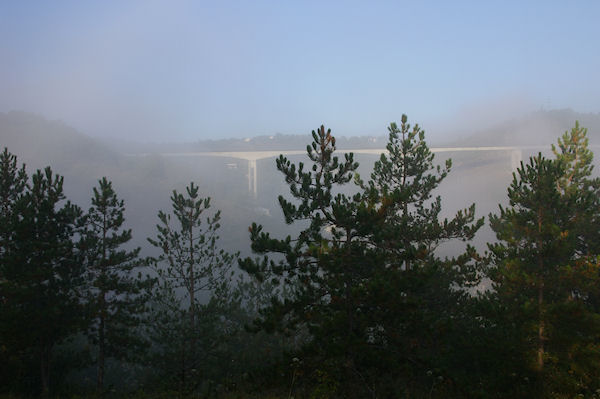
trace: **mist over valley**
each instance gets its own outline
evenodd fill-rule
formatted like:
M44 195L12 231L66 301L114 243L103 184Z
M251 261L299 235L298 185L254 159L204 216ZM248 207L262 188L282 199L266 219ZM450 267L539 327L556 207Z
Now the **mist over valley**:
M211 197L212 208L222 210L221 245L230 251L250 255L250 243L247 228L255 221L277 236L296 233L300 227L285 225L277 198L280 194L289 199L289 189L275 164L276 156L260 159L256 162L257 186L255 195L249 179L249 161L234 157L210 156L210 152L297 152L287 157L293 162L309 162L304 152L311 139L310 133L291 135L276 134L238 139L200 140L187 143L155 143L93 138L61 121L54 121L38 115L15 111L0 114L0 144L18 156L19 161L25 163L30 172L50 165L56 173L64 175L66 196L84 209L88 207L92 188L101 177L107 177L125 201L127 226L133 230L132 246L142 246L148 254L153 252L146 239L154 234L158 211L169 209L172 190L182 191L191 182L198 184L202 197ZM450 217L458 210L475 203L479 217L498 212L498 203L506 203L506 188L512 177L514 162L509 151L464 152L436 152L434 161L441 165L450 157L453 163L452 170L435 195L442 196L443 216ZM433 148L474 147L523 147L521 157L523 161L540 151L549 157L551 146L577 120L587 128L592 151L600 142L600 114L584 114L569 110L535 111L525 117L510 119L494 127L457 140L439 139L429 142L426 121L408 121L423 126L428 144ZM355 149L383 150L388 140L383 127L381 136L337 136L338 157L343 158L343 152ZM380 158L378 154L356 154L355 159L361 164L358 172L364 180L368 180L374 162ZM485 243L495 239L490 230L484 227L475 241L477 247L485 251ZM352 182L347 185L347 192L356 192L357 188ZM443 255L454 256L458 252L450 250ZM445 133L436 132L436 137L448 137Z
M505 399L600 399L600 53L598 49L600 2L487 2L464 0L450 2L346 1L187 1L144 0L88 2L86 1L0 1L0 399L235 399Z

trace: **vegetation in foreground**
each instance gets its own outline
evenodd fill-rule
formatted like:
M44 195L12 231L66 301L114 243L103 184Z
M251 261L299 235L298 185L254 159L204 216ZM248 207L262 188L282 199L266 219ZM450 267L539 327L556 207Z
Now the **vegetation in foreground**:
M8 397L163 397L384 398L391 397L434 398L563 398L600 396L600 315L599 310L600 180L591 177L593 155L589 149L585 129L577 125L559 139L552 160L539 155L520 164L507 191L509 203L487 219L498 240L480 254L469 244L485 220L475 218L475 203L447 218L441 218L442 199L434 193L451 169L451 161L437 167L422 130L403 116L400 125L390 124L387 153L381 155L368 179L360 178L352 153L337 157L335 137L322 126L311 134L313 141L307 148L308 162L295 164L281 155L276 165L289 187L289 196L278 196L286 223L300 226L298 235L277 238L255 223L249 230L255 257L242 258L219 248L220 211L212 212L210 197L203 198L194 182L182 193L173 191L170 212L159 211L156 236L147 239L157 249L154 257L140 258L140 249L129 246L132 233L125 225L125 207L106 178L99 179L86 213L63 195L63 179L47 168L30 176L6 148L0 158L0 393ZM465 241L462 254L442 259L436 250L443 243ZM484 280L491 284L487 290L476 290Z

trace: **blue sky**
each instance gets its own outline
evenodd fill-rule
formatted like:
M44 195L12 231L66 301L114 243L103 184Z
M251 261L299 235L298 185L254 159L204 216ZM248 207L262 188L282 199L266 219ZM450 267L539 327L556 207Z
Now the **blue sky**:
M349 1L46 1L6 1L0 2L0 111L23 110L62 120L91 135L153 141L235 137L280 133L306 133L323 123L339 135L385 135L387 124L408 113L409 119L435 131L468 130L542 107L547 108L571 108L581 112L600 112L600 1L503 1L423 1L419 2Z

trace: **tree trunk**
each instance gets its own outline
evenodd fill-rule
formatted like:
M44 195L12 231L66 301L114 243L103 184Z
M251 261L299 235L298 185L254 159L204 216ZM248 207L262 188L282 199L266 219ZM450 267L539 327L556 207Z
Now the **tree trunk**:
M405 146L403 144L402 149L402 157L403 161L402 168L402 174L401 189L403 192L406 188L406 184L408 176L406 161L408 156L408 152ZM402 210L403 216L405 219L408 215L408 199L405 199L402 205ZM411 262L409 259L405 259L404 263L405 267L405 271L408 272L411 268ZM410 246L410 240L405 239L403 245L404 243L404 252L406 257L406 252ZM402 131L402 137L403 143L406 138L406 134Z
M105 365L105 314L104 310L105 306L105 300L104 293L101 293L100 300L100 311L99 338L98 344L99 346L98 360L97 369L97 390L100 396L104 395L103 394L103 388Z
M537 350L537 367L539 375L543 372L544 364L544 333L545 325L543 305L544 299L544 262L541 253L543 244L541 239L543 218L541 210L538 210L538 240L537 244L538 258L538 323Z
M179 389L180 397L182 397L185 391L186 362L185 361L185 341L184 341L181 347L180 358L180 373Z
M103 397L103 386L105 366L105 330L106 308L106 292L104 286L100 288L99 303L99 310L100 314L99 327L99 335L98 340L99 348L97 370L97 390L100 396ZM106 212L104 212L103 219L102 256L100 268L101 267L102 284L105 285L106 279L106 265L107 253L106 255L107 235L108 229Z
M544 282L543 277L540 277L538 288L538 315L539 319L537 343L537 364L538 372L542 373L544 366L544 333L545 325L543 313L543 296Z
M40 356L40 365L41 377L42 389L41 396L43 399L47 399L49 396L49 385L50 379L49 375L50 369L50 357L51 347L44 346L41 351Z
M189 233L189 239L190 263L189 267L190 289L190 331L191 335L190 340L190 353L192 361L192 364L194 364L195 358L195 348L196 344L195 337L195 293L194 256L193 233L193 216L190 212L189 219L190 224Z

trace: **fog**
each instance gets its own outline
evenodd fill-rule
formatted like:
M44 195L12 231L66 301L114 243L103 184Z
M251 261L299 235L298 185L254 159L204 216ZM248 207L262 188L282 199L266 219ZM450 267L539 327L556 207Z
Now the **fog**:
M47 166L64 178L64 196L89 215L94 186L105 176L125 205L123 229L132 229L132 238L117 250L140 248L139 261L130 262L110 248L120 238L95 231L83 242L80 229L70 238L71 219L55 216L34 196L4 203L0 276L0 375L0 397L89 397L97 386L95 397L259 397L454 397L543 397L542 391L566 397L597 395L597 288L591 255L598 241L580 215L597 217L582 190L576 190L578 206L567 208L548 194L548 213L537 198L547 190L535 191L538 233L529 235L526 215L508 221L520 247L480 263L476 254L468 262L477 264L477 277L455 260L441 263L436 260L464 255L469 244L485 259L496 238L488 219L508 203L507 190L519 165L539 153L552 158L551 145L577 122L588 130L589 148L596 153L593 175L600 176L600 54L598 50L600 2L531 2L265 1L142 0L89 2L62 0L56 1L0 1L0 152L5 148L26 165L29 176ZM424 222L397 233L397 219L380 220L389 198L384 195L376 205L361 196L359 207L369 207L368 217L350 206L351 220L337 214L323 226L323 237L305 242L297 238L310 221L304 218L286 225L278 196L295 202L275 160L279 153L308 170L313 166L304 151L312 141L311 132L323 124L335 136L338 156L353 152L360 176L366 183L387 143L389 123L401 121L403 115L423 129L437 167L452 159L452 170L426 201L441 200L440 224L475 203L476 218L486 218L473 240L442 239L452 228L438 230L423 211ZM193 250L194 239L189 238L189 262L179 255L172 280L166 261L152 266L148 257L163 254L147 240L158 236L159 210L172 215L172 191L183 193L192 181L202 198L211 197L209 217L221 210L218 247L233 255L231 268L208 251ZM269 261L303 259L259 277L243 259L254 256L249 235L254 222L273 238L301 244L293 253L281 253L281 244L267 244ZM338 248L330 239L334 225L357 231ZM422 184L416 195L425 195L429 182L412 166L401 167ZM363 191L355 179L333 191L349 195ZM179 250L171 242L160 244L170 257ZM144 275L160 277L151 288ZM536 256L536 268L520 260ZM567 217L544 221L559 211ZM488 297L465 294L496 291ZM434 257L420 246L433 245Z
M259 151L264 153L293 152L289 157L293 162L307 162L306 155L299 154L312 139L309 134L293 136L281 135L237 139L198 141L181 144L164 143L151 145L133 142L109 141L90 137L60 121L52 121L38 115L21 112L0 113L0 144L18 156L19 162L26 162L29 173L50 164L55 172L65 176L65 191L68 198L85 209L89 208L92 189L103 175L114 182L115 191L125 200L127 226L134 231L132 245L143 247L144 255L153 253L145 238L156 235L157 214L159 210L169 211L171 206L169 197L173 189L181 191L192 181L199 185L202 197L211 196L213 210L222 209L221 245L231 251L239 251L246 256L251 254L247 227L255 221L277 236L298 233L299 225L286 226L277 199L280 194L290 198L289 189L275 165L275 157L261 157L256 162L256 182L250 183L254 176L247 157ZM454 161L452 171L435 194L442 197L443 217L452 217L455 212L475 203L479 218L497 212L499 203L506 203L506 189L511 180L515 165L510 150L489 151L437 152L436 162L443 163L448 157ZM524 160L540 151L551 156L550 147L564 131L569 130L577 119L587 128L592 150L600 149L600 114L580 114L570 110L537 111L504 122L453 141L432 142L432 148L471 146L523 146L520 157ZM359 174L368 180L373 165L386 142L385 130L378 136L366 136L338 139L339 150L368 149L376 154L357 154L356 158L360 163ZM482 251L495 237L485 225L473 243ZM443 255L455 255L464 244L443 247ZM231 151L231 156L210 156L211 151ZM350 183L345 190L350 193L359 189ZM598 156L595 160L597 172Z
M203 196L212 196L214 209L223 209L223 244L232 249L249 252L247 226L254 221L263 222L276 231L286 231L276 197L288 191L271 158L257 160L257 192L248 189L249 163L238 157L164 156L168 153L224 151L302 151L310 141L310 131L323 124L332 129L341 150L385 148L388 124L408 113L410 123L420 123L431 146L526 146L522 158L549 146L578 119L588 129L592 144L600 144L600 79L596 78L600 60L593 38L600 37L600 28L594 19L599 5L546 5L543 10L532 4L511 8L501 4L424 5L387 3L330 3L220 2L216 4L193 2L135 1L94 4L67 2L30 5L20 2L3 2L0 7L0 147L7 147L33 170L49 165L64 177L68 197L86 209L95 182L104 175L113 180L116 190L127 202L127 219L134 229L135 245L146 245L146 237L153 234L158 209L168 209L171 189L182 190L191 180L199 184ZM438 153L439 162L450 156L455 162L454 170L440 189L447 216L475 202L481 217L497 208L512 174L510 154L500 152L480 153ZM357 155L363 176L368 177L377 155ZM578 20L565 30L565 21Z
M540 109L572 109L584 113L600 111L600 79L596 78L600 60L595 41L600 31L595 19L600 7L597 3L525 5L462 3L432 6L391 2L326 2L283 3L279 2L174 2L160 1L104 2L93 5L67 1L31 5L25 2L0 3L0 112L15 110L37 113L52 120L59 119L92 137L151 142L187 142L206 139L240 138L278 134L305 134L324 122L339 136L385 135L385 126L403 113L427 127L430 139L451 140Z

